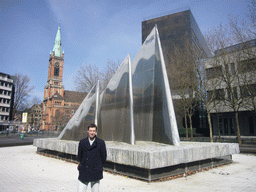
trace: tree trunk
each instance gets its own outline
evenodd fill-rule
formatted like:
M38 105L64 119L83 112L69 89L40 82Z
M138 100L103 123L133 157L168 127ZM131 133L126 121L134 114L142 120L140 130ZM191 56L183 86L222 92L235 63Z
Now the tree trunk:
M219 116L217 113L217 120L218 126L219 138L219 142L221 138L220 128L219 117Z
M186 134L186 138L188 141L188 130L187 119L187 115L185 115L185 122Z
M192 115L187 115L189 116L190 124L191 137L191 141L194 141L193 134L192 121Z
M208 123L209 125L210 137L210 141L213 142L213 140L212 127L210 114L207 110Z
M242 143L240 132L239 121L238 115L238 111L236 111L235 114L237 129L237 134L238 144L241 145Z

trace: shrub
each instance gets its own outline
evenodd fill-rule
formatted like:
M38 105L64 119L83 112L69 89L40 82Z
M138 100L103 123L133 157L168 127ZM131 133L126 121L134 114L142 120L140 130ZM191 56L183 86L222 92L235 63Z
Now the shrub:
M179 136L182 137L186 137L186 128L182 127L178 129L179 131ZM196 128L191 129L193 130L193 135L197 134L196 133ZM190 138L191 133L190 135L191 131L189 127L188 129L188 133Z

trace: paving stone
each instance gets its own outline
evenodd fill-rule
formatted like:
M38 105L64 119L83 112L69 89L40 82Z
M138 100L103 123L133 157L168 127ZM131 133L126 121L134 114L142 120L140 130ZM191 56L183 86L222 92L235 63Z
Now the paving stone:
M129 191L138 192L183 191L205 191L209 192L218 191L230 191L234 192L255 191L256 187L256 168L255 164L256 160L256 156L248 154L233 154L233 163L228 165L215 168L208 171L204 171L196 174L171 180L160 182L154 182L150 183L118 175L114 175L104 171L104 177L101 181L100 188L100 192L131 192ZM77 188L77 181L78 173L76 164L56 159L43 156L36 153L37 148L29 144L28 146L8 147L0 148L0 192L17 192L21 191L30 192L61 191L74 192Z

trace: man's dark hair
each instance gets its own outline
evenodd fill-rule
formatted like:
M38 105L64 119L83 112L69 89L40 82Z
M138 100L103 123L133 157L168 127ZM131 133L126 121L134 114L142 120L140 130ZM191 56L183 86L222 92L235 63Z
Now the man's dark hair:
M96 124L93 123L89 125L88 128L89 131L89 128L93 128L96 127L96 131L97 131L97 127Z

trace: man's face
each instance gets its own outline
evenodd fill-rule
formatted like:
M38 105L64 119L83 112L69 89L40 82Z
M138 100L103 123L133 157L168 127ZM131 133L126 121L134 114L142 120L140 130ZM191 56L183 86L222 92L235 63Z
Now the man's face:
M90 127L88 131L87 131L91 140L92 139L96 136L97 130L96 132L96 127Z

